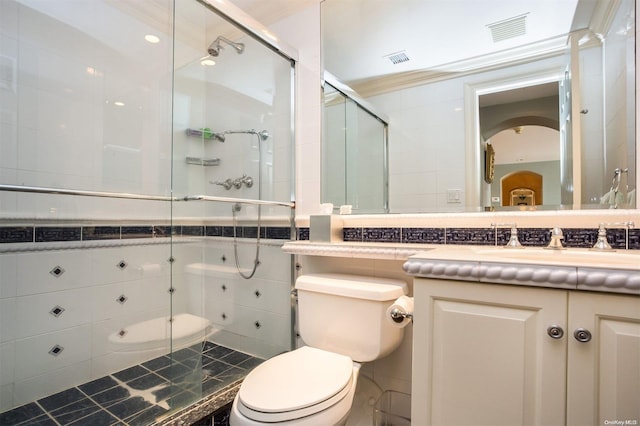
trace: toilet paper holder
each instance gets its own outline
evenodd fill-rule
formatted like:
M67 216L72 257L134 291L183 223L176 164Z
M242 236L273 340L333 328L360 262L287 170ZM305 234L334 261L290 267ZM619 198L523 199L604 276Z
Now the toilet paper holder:
M401 323L406 319L413 320L413 314L411 313L404 312L397 308L393 308L389 313L392 320L397 323Z

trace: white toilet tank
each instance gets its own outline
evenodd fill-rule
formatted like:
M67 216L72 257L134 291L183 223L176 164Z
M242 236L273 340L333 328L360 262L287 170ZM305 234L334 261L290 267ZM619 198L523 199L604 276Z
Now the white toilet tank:
M394 326L386 317L386 310L398 297L407 294L407 284L401 280L341 274L311 274L300 276L296 281L299 309L299 331L305 343L313 347L349 356L353 361L368 362L385 356L394 350L402 340L405 329Z

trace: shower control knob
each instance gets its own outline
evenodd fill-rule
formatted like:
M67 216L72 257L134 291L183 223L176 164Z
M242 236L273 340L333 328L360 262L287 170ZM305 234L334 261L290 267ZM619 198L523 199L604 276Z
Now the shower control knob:
M574 331L574 338L578 341L584 343L591 341L592 335L590 331L583 328L579 328Z
M234 184L233 181L229 178L224 181L211 181L210 183L217 185L222 186L227 190L230 190Z
M547 328L547 332L550 337L554 339L561 339L564 335L564 331L561 326L553 325Z

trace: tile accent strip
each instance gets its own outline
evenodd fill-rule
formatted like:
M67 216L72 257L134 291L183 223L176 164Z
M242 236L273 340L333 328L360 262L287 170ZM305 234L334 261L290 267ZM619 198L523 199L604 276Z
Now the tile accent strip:
M350 242L432 244L480 245L484 246L504 245L510 240L510 228L425 228L415 227L399 228L381 227L377 228L363 227L348 227L343 229L343 242ZM597 239L597 228L563 228L564 237L563 246L577 248L592 248ZM625 249L626 232L628 232L628 249L640 250L640 229L634 228L628 230L616 228L607 229L607 238L612 247L616 249ZM550 238L549 228L518 228L518 239L523 246L534 247L543 247L548 245ZM299 240L309 240L309 228L298 228Z
M67 242L80 241L96 241L159 238L174 236L196 237L201 236L223 237L232 238L234 234L233 226L220 226L216 225L208 226L184 226L150 225L128 226L42 226L0 226L0 244L25 243ZM268 239L285 240L291 239L291 228L284 226L262 226L260 230L260 237ZM257 226L242 226L237 228L236 232L237 238L257 238Z
M0 226L0 244L11 243L94 241L167 238L171 236L182 237L214 237L233 238L234 232L232 226L211 225L190 225L90 226ZM424 244L493 245L505 245L510 237L510 230L506 228L443 228L421 227L343 227L343 241L348 242L362 242ZM597 240L597 228L563 228L564 237L563 246L577 248L591 248ZM614 249L625 249L628 231L628 249L640 250L640 228L624 229L612 228L607 230L607 239ZM518 228L518 237L523 246L536 247L543 247L549 244L550 233L548 228ZM261 226L260 238L279 240L291 240L294 236L291 232L291 228L286 226ZM236 229L236 238L257 238L257 226L243 226ZM309 227L296 228L297 239L302 241L309 240Z

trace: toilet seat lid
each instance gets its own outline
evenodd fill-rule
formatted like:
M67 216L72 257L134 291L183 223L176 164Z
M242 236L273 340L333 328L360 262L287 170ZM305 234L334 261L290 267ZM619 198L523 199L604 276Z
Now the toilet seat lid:
M254 411L265 413L281 413L299 410L321 403L335 396L351 383L353 372L353 361L346 356L306 346L296 350L279 355L264 362L249 373L242 383L238 395L240 402L246 407Z

